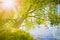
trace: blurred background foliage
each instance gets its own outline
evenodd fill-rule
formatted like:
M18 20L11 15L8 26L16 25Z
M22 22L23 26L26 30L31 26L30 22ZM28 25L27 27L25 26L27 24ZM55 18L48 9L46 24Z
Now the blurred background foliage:
M46 21L50 21L50 23L51 25L59 25L60 24L60 21L59 21L60 20L60 16L59 16L60 14L58 13L58 11L57 11L57 6L60 4L60 1L59 0L21 0L18 2L20 6L19 7L21 6L22 7L15 10L13 9L7 12L6 10L4 11L3 9L2 12L0 12L0 20L1 22L0 23L1 28L3 24L5 26L5 25L7 23L8 25L12 27L16 27L16 28L19 28L21 26L22 23L24 23L27 24L25 26L27 25L28 26L28 25L31 26L32 25L33 27L34 23L36 23L40 25L40 24L46 24ZM25 23L24 20L28 19ZM29 21L30 20L30 22L28 24L27 21ZM17 10L17 12L16 11ZM31 17L29 18L29 17ZM30 24L32 24L30 25ZM20 3L19 2L20 2ZM8 14L7 13L8 13ZM33 22L34 21L34 22Z
M40 24L38 25L42 24L46 25L46 21L49 21L50 23L50 25L57 25L57 27L60 23L60 15L57 10L57 6L60 5L60 0L20 0L22 1L19 0L18 2L21 7L21 8L16 9L17 11L16 13L16 11L12 9L11 11L7 12L6 10L2 10L0 13L0 40L33 40L33 38L29 37L29 34L24 32L25 31L20 31L22 30L12 33L11 34L10 30L4 29L3 28L7 27L18 28L22 26L23 23L24 27L26 27L26 29L29 29L27 30L34 28L35 23L36 24ZM22 33L23 33L23 34L22 35Z
M28 32L27 32L23 30L14 29L10 29L9 27L9 29L5 28L1 28L3 29L0 29L0 40L33 40L32 34L31 36Z

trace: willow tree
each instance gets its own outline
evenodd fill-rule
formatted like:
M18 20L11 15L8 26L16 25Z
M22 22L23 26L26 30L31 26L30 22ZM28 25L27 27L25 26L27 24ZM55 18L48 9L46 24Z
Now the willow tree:
M13 0L16 2L13 2L5 0L6 1L2 0L1 0L0 5L0 9L1 7L0 12L0 28L7 28L8 26L9 29L13 28L18 29L23 23L25 27L29 29L33 27L35 23L41 25L39 24L44 24L45 26L46 22L46 21L50 21L50 25L57 25L57 27L60 23L59 19L60 21L60 15L59 17L60 14L58 14L57 6L60 5L60 0ZM12 5L12 6L11 7L11 5Z

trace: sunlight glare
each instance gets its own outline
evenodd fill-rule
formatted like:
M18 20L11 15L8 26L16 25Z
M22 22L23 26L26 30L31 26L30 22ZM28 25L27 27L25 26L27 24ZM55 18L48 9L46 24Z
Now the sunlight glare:
M3 0L2 3L2 7L5 9L10 9L14 7L16 2L14 1L16 0Z

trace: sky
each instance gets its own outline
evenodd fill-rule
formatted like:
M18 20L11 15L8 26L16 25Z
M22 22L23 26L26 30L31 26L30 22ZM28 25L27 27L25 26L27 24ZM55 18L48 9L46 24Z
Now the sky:
M58 5L58 10L57 8L59 14L60 12L60 5Z

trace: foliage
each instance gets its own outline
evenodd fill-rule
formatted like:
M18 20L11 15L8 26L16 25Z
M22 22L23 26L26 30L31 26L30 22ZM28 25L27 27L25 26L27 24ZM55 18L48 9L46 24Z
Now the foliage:
M0 20L1 20L0 25L1 27L4 27L6 23L9 24L10 27L16 27L16 28L19 28L19 26L21 26L22 23L24 23L24 20L26 20L28 17L31 17L32 18L33 17L34 20L31 20L35 22L31 22L31 21L29 23L25 22L26 25L24 25L29 27L30 26L30 24L33 26L34 24L33 23L37 23L37 24L45 24L47 20L50 21L51 24L53 25L57 25L60 24L59 20L60 20L58 16L59 16L58 12L57 12L57 6L58 6L58 4L60 4L59 2L59 0L21 0L21 1L18 1L19 4L19 7L21 6L21 8L18 8L15 10L13 9L7 12L6 10L2 10L2 12L0 12ZM28 22L30 19L27 20ZM1 26L4 25L4 26ZM47 4L47 3L49 3ZM8 15L7 14L8 13ZM51 16L53 16L51 17ZM2 19L4 19L2 20ZM6 21L6 20L8 20ZM34 15L33 15L34 14ZM34 20L35 20L35 21ZM28 25L29 25L29 26Z
M4 27L3 29L0 29L0 40L33 40L33 37L29 33L22 30L17 30L16 28L14 32L13 29L5 29ZM17 30L17 31L16 30Z
M0 12L0 40L33 40L33 39L29 34L29 33L24 32L26 31L20 30L16 31L15 29L16 32L13 32L12 34L11 30L13 29L8 29L11 27L16 29L17 27L17 29L22 25L20 24L24 24L24 28L25 26L27 30L28 28L28 30L34 28L35 23L36 24L40 24L38 25L43 24L45 25L46 23L46 21L50 21L50 24L53 25L59 25L60 23L60 15L57 11L57 7L59 3L60 5L60 0L17 0L18 6L9 11L5 9L1 9ZM18 9L18 7L19 7L19 8ZM20 7L21 7L21 8L20 9Z
M32 21L34 21L33 23L36 23L40 25L40 24L46 24L46 21L50 21L50 23L51 25L59 25L60 24L60 21L59 21L60 19L59 19L59 16L60 14L59 15L57 9L58 4L60 4L59 2L60 2L59 0L23 0L24 1L23 4L25 4L22 8L23 10L22 10L23 12L25 11L29 13L26 13L26 15L25 15L25 13L23 13L25 15L27 17L25 18L26 21L26 18L31 17L31 18L33 17L33 20ZM27 24L27 22L25 22L26 25L28 25L29 23ZM31 19L27 20L28 21ZM24 9L25 7L26 9ZM33 16L32 14L34 14ZM49 3L47 4L47 3ZM27 6L27 5L29 5ZM23 10L25 10L23 11ZM29 14L31 14L29 15ZM32 26L34 26L32 25ZM22 13L22 12L21 13ZM28 16L27 16L28 15ZM34 19L35 18L35 19ZM34 20L35 20L35 21ZM28 27L29 27L29 26Z

